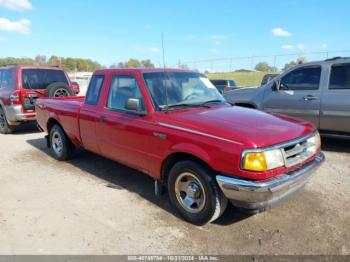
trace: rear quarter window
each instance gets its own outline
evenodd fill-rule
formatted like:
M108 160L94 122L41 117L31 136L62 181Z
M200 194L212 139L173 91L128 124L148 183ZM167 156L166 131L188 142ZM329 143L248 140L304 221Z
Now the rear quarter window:
M62 70L61 70L39 69L23 69L22 72L22 84L23 88L28 89L46 89L50 84L60 82L69 85L67 78L65 74Z
M86 98L85 103L87 104L96 105L98 102L103 84L104 80L104 76L102 75L94 75L91 79L86 96Z
M14 87L14 79L13 69L2 69L0 75L0 89L12 87Z
M336 64L338 65L333 65L331 69L331 73L330 80L329 89L335 90L344 89L350 89L350 64Z

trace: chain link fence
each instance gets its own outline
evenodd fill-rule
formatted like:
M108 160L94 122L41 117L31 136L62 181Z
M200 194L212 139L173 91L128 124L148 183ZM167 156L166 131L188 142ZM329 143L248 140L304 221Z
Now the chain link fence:
M339 56L344 57L350 56L350 49L348 50L329 51L313 52L302 52L285 54L265 55L257 55L245 56L229 57L213 59L208 59L188 61L181 61L175 66L181 68L187 68L197 70L201 72L230 72L243 69L248 70L255 70L255 66L260 62L264 62L268 63L270 67L275 67L279 70L282 70L286 64L292 61L296 61L301 58L305 59L307 61L311 61L324 60L330 58Z

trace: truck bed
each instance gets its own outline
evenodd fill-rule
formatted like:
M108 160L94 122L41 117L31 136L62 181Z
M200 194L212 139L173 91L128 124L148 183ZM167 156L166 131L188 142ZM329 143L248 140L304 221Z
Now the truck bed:
M37 120L39 125L44 131L48 131L48 126L50 123L49 119L54 119L59 122L69 137L71 137L73 141L79 144L81 143L79 127L79 113L85 98L85 97L80 96L78 97L72 97L50 98L41 98L36 101L36 106Z

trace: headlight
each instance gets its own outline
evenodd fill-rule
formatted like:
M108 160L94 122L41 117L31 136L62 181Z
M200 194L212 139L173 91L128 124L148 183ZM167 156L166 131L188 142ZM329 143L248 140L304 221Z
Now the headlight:
M316 135L312 137L307 140L308 148L308 152L313 155L314 153L315 155L321 146L321 139L319 133L316 134Z
M244 154L242 160L243 161L242 165L243 169L250 171L261 172L273 169L284 166L284 160L281 149L276 149L274 150L270 150L262 152L249 152Z

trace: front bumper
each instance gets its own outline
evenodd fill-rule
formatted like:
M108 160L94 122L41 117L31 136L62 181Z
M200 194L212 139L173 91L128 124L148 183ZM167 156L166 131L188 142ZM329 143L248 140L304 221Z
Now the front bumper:
M23 113L23 109L22 105L12 105L8 106L4 106L5 115L9 125L17 125L21 122L30 121L36 120L36 114L35 112L29 113Z
M300 168L287 174L280 175L263 181L253 181L230 177L218 175L216 179L223 193L231 202L235 206L250 210L259 211L263 211L271 208L285 201L300 191L309 180L313 176L320 165L324 162L325 158L324 154L320 153L314 160L306 164Z

